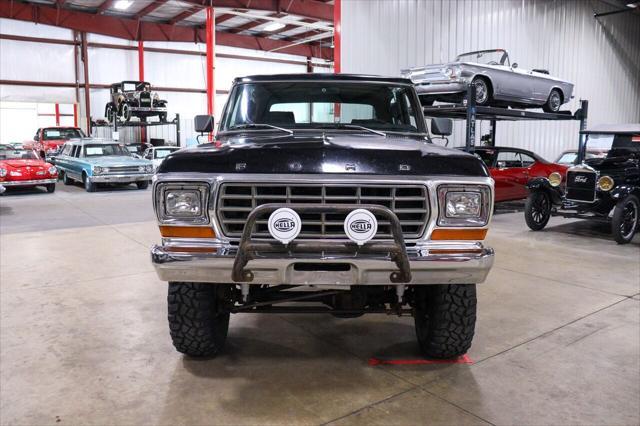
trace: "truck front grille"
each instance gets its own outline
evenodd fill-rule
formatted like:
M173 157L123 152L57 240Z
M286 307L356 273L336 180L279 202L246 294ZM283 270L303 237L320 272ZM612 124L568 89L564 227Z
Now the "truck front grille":
M569 170L567 173L567 177L566 198L569 200L587 202L591 202L595 201L596 185L596 173L589 170L579 169L581 170Z
M138 166L110 166L112 167L108 167L108 171L105 173L110 174L120 174L141 173Z
M342 204L374 204L386 206L396 213L400 221L405 239L417 239L423 235L429 218L429 207L427 189L421 185L385 185L367 184L363 185L323 184L223 183L219 189L216 215L223 234L230 238L240 238L247 218L250 212L259 205L270 203L296 204L301 203ZM297 239L347 239L342 226L347 214L300 214L303 226ZM267 227L268 215L258 219L252 235L256 238L271 238ZM378 232L375 239L392 239L389 221L382 217L378 217Z

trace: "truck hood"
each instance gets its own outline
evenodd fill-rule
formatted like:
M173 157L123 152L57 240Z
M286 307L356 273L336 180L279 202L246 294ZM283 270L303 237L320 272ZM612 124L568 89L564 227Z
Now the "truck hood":
M141 159L137 159L133 157L125 156L100 156L96 157L89 157L82 159L86 162L93 165L98 165L103 167L126 166L143 166L152 164L149 160Z
M220 148L210 143L189 149L184 149L168 156L158 169L158 173L180 172L185 173L189 172L214 174L231 173L345 174L402 175L433 175L490 176L483 162L468 153L442 147L429 143L422 137L387 136L327 133L323 135L308 136L301 133L293 135L252 135L248 138L247 134L219 138Z

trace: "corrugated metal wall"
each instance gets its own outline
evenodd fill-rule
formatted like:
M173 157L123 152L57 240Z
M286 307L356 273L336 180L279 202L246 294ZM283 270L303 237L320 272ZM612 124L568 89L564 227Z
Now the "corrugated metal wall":
M541 68L550 70L551 74L575 83L575 99L568 104L573 112L578 106L578 99L589 99L589 124L640 122L640 15L628 13L594 19L593 12L613 10L609 4L596 0L342 0L342 72L395 75L403 68L447 61L465 51L492 48L504 48L509 50L511 61L526 69ZM497 145L527 147L552 160L564 149L577 147L578 122L554 122L510 123L504 122L497 125ZM463 123L457 123L455 129L455 146L464 144ZM488 133L489 123L483 122L478 134Z

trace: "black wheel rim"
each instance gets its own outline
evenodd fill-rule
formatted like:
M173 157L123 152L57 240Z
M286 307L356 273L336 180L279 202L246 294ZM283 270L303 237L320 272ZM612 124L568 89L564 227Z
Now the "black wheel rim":
M532 207L531 216L535 223L538 224L544 223L548 218L550 209L549 208L549 201L546 195L542 194L538 194L533 200Z
M630 201L624 205L623 210L622 219L619 230L622 237L626 240L632 237L635 230L637 224L638 214L638 209L635 203Z

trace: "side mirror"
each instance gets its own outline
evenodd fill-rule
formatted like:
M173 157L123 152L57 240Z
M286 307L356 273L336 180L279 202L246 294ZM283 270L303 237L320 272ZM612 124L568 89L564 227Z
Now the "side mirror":
M431 118L431 130L432 134L439 136L450 136L452 133L452 129L453 123L452 119L445 118L441 118Z
M506 168L506 162L504 161L498 161L497 166L499 169L503 169Z
M518 68L518 64L519 63L515 62L512 64L512 68L514 69Z
M214 130L214 117L211 115L197 115L194 119L194 123L195 131L201 133L212 133Z

